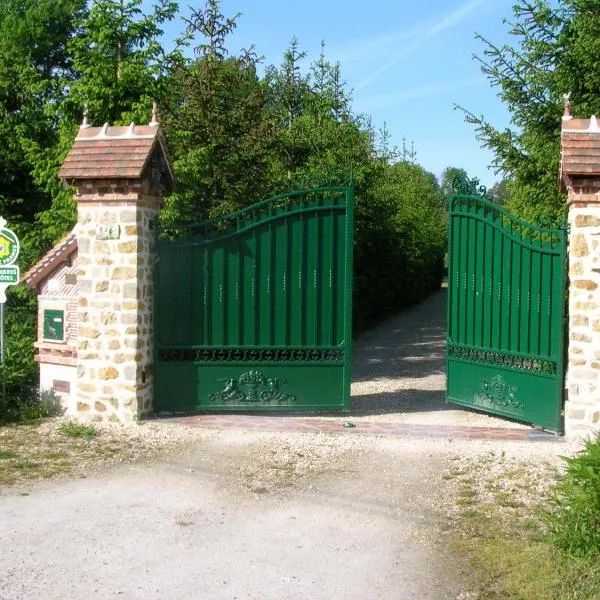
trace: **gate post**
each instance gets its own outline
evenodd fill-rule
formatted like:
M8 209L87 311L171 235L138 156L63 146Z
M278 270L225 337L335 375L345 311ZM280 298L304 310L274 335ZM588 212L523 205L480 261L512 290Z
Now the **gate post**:
M75 188L78 216L76 231L78 250L77 262L78 304L77 355L77 375L74 409L78 417L99 420L130 422L152 409L153 389L153 275L155 259L155 221L159 211L164 190L172 185L173 179L164 138L153 113L152 122L146 126L112 127L89 127L85 119L60 172L61 179Z
M575 119L570 114L570 105L566 96L565 113L562 123L561 142L561 188L568 193L569 248L569 313L568 338L567 401L565 407L565 423L567 436L585 435L600 430L600 127L595 116L590 119Z

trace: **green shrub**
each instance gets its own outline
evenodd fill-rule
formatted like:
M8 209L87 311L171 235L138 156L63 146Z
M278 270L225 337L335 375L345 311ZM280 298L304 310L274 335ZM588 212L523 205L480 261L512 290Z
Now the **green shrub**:
M570 555L580 557L600 555L600 434L596 439L587 441L583 450L574 457L564 459L567 464L566 471L553 491L551 498L552 509L546 516L552 538L555 544Z
M63 414L64 410L60 398L55 394L53 390L42 390L40 393L35 392L30 395L30 402L22 402L19 415L21 420L28 421L40 419L48 417L54 417Z

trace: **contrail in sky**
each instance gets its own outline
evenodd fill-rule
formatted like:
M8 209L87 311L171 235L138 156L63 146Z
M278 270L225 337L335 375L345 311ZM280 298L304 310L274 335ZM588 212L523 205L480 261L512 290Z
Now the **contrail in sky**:
M429 40L459 23L470 13L480 5L489 0L471 0L433 24L419 35L416 41L396 51L392 59L382 64L377 68L367 77L360 82L354 89L355 92L368 85L378 78L384 73L393 67L409 54Z

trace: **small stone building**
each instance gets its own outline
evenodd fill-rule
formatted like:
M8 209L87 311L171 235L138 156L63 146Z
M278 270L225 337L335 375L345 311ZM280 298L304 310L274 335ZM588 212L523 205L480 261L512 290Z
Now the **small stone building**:
M42 389L52 389L62 398L68 413L84 418L129 422L152 409L153 385L153 295L155 226L165 190L171 189L173 178L165 141L154 112L150 125L89 127L85 119L60 172L61 180L74 188L79 220L74 229L23 276L22 282L39 293L39 334L37 344Z
M76 361L77 355L78 290L77 279L77 237L72 231L23 276L22 281L28 288L36 291L38 295L38 340L35 344L37 351L36 359L40 366L40 386L42 390L53 390L62 399L63 403L70 411L74 409L75 388L77 369Z

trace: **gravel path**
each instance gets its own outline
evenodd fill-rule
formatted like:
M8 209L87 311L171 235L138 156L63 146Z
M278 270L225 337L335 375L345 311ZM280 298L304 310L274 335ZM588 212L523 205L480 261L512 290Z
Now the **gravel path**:
M445 385L446 311L447 288L444 287L430 296L422 303L393 317L362 335L353 346L352 417L361 420L407 423L457 425L491 427L527 427L507 420L492 417L445 403Z
M448 530L455 520L454 499L464 474L484 494L488 482L502 480L505 472L523 470L540 488L529 485L530 493L543 492L560 462L558 456L574 450L565 443L484 441L372 437L329 433L273 432L195 427L167 420L118 429L118 434L151 451L150 457L81 478L0 489L0 600L106 599L170 600L194 598L252 600L316 599L463 600L474 597L463 589L463 575L469 568L448 551ZM354 420L481 425L501 426L504 422L444 405L444 290L419 306L365 334L355 345ZM520 487L511 481L511 493L519 494Z

